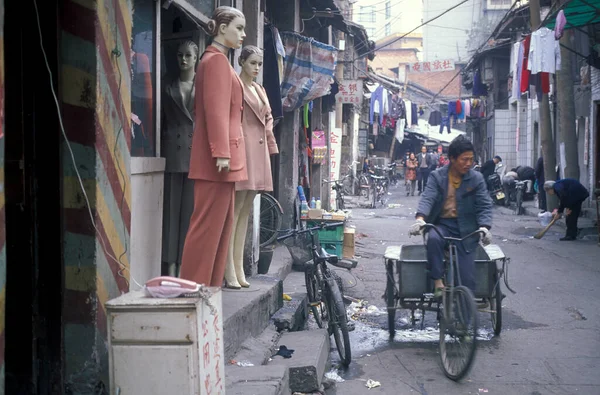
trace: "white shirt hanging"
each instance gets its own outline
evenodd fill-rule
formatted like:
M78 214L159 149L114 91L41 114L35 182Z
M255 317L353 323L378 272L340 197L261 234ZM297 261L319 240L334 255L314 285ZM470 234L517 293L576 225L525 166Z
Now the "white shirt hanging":
M561 64L560 46L559 41L555 40L554 32L547 28L543 27L532 33L528 62L528 68L531 72L531 74L536 74L542 72L546 72L555 74L557 70L560 70Z

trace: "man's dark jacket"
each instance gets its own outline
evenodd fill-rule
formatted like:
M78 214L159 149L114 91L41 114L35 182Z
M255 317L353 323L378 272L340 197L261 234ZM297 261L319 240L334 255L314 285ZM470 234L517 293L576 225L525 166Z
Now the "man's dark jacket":
M460 186L456 192L456 200L458 216L457 220L462 238L482 227L492 228L492 202L482 175L478 171L470 170L464 176ZM429 179L418 206L417 216L423 216L428 223L438 224L445 200L448 192L449 166L447 165L431 173ZM465 248L472 249L477 243L479 238L475 236L465 241Z
M544 157L540 156L537 161L535 169L535 176L538 181L538 186L540 190L543 186L544 180L545 180L544 173L544 167L543 158Z
M562 213L566 207L571 209L581 203L589 197L589 192L579 181L569 178L565 178L555 182L553 188L560 201L558 212Z

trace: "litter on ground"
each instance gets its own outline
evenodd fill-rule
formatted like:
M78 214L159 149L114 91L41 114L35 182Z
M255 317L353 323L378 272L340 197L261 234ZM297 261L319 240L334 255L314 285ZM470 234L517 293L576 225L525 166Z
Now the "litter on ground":
M366 385L366 387L370 389L378 387L382 386L381 385L381 383L377 381L371 380L373 379L368 379L365 385Z

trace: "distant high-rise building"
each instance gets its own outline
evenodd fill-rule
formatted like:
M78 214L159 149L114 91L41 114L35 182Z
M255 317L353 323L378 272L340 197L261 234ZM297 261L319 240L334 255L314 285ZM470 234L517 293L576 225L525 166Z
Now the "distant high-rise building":
M422 12L422 0L359 0L353 3L352 14L352 20L364 26L366 30L370 40L377 41L385 37L398 33L407 33L416 27L421 24ZM414 32L421 33L420 28Z
M502 16L511 6L514 0L491 0L469 1L447 12L448 9L461 2L459 0L423 0L422 13L422 18L425 22L441 14L442 16L423 27L423 61L430 61L451 59L457 62L464 62L468 60L469 56L468 46L469 36L473 29L478 39L485 40L482 21L486 21L484 25L494 26ZM475 29L480 24L480 28Z

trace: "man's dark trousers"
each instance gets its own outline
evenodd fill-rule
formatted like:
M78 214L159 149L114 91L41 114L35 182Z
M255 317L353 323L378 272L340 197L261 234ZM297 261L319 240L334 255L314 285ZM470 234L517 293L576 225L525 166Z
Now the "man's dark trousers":
M417 180L418 190L419 192L423 192L427 183L430 171L429 168L418 168L417 175Z
M433 229L428 232L427 249L427 267L430 272L431 279L439 279L444 278L444 251L446 244L445 240L438 235ZM475 274L474 251L477 247L477 243L472 251L467 251L462 243L457 243L458 263L459 271L462 285L466 286L475 292ZM439 231L446 237L454 237L461 238L457 219L440 219L440 223L437 226ZM458 281L455 277L455 286L458 285ZM478 238L475 234L472 238Z
M578 218L581 212L582 202L578 202L580 203L568 208L572 211L565 219L567 228L566 236L569 237L577 238L578 231L577 224Z

